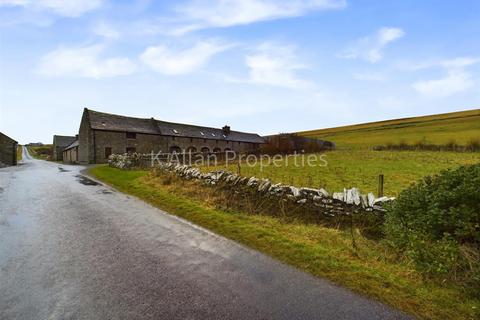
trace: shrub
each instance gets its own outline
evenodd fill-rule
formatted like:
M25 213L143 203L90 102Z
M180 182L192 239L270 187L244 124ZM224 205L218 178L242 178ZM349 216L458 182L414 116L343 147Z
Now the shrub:
M447 170L434 177L427 177L416 184L401 192L397 200L387 210L384 230L387 241L406 256L412 259L420 270L426 274L433 275L451 276L457 279L474 280L476 287L480 284L478 277L480 268L478 258L480 239L480 163L474 165L461 167L455 170Z

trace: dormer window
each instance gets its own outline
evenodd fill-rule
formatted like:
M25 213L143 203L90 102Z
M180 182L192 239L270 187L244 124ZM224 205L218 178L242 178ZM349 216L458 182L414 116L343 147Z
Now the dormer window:
M132 132L127 132L126 134L126 138L129 139L136 139L136 133Z
M101 123L102 126L106 126L106 124L103 120Z

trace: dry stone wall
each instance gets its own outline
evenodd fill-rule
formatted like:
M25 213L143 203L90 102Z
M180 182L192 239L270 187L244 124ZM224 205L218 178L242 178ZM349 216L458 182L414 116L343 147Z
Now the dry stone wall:
M284 201L291 203L309 207L327 216L339 216L365 212L381 214L385 211L384 204L391 201L395 198L385 197L376 198L373 193L361 194L357 188L345 189L341 192L336 192L331 194L322 188L318 189L292 186L279 183L274 183L270 180L243 176L223 170L203 173L198 168L186 165L175 163L160 162L156 164L156 168L164 172L173 173L182 178L188 180L197 180L202 182L207 185L215 185L224 186L239 192L245 192L245 190L256 193L261 196ZM109 162L110 166L125 169L135 167L142 155L121 156L117 155L111 157Z

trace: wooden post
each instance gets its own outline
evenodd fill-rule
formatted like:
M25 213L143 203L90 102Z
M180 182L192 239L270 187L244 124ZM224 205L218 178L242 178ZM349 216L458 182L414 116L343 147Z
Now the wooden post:
M237 173L240 177L241 173L241 168L240 159L241 159L239 156L237 164Z
M382 174L381 173L378 177L378 197L383 197L384 193L384 175Z

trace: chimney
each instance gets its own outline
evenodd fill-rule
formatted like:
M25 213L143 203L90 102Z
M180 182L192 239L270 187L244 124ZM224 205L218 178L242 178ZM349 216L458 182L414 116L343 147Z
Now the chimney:
M222 129L224 135L228 136L229 135L231 130L230 131L230 126L225 125Z

